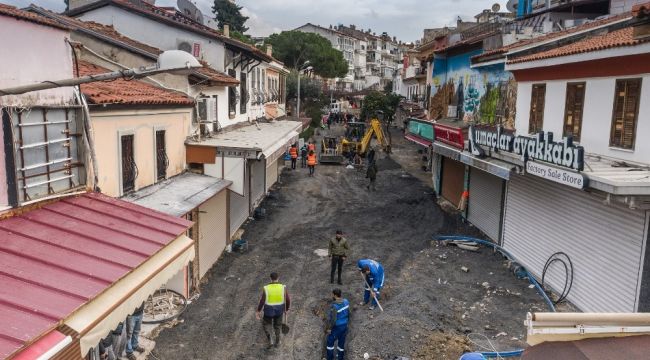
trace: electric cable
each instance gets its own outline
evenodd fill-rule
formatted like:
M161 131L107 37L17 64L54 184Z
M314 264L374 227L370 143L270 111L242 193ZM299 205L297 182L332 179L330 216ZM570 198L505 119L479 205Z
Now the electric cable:
M565 300L570 292L571 291L574 277L574 269L573 264L570 258L566 253L562 252L556 252L549 257L546 262L543 269L541 286L545 291L545 282L546 274L552 264L556 262L560 262L563 266L565 270L565 280L563 289L558 298L553 304L557 304Z

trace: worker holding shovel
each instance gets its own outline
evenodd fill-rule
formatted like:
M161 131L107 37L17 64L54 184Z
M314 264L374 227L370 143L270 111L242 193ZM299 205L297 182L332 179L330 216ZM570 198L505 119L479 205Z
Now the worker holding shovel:
M370 310L374 310L375 307L379 307L383 312L383 309L379 303L380 291L384 284L384 270L382 265L377 261L369 259L362 259L358 261L358 267L361 272L365 282L364 287L364 302L360 305L368 304L371 296L373 300L370 306Z
M279 346L281 331L285 333L289 330L286 324L286 312L288 312L290 307L290 297L285 285L279 283L279 277L277 273L270 273L271 283L264 287L257 309L256 316L258 320L263 316L263 329L269 342L269 348ZM272 337L271 330L274 330L275 339Z

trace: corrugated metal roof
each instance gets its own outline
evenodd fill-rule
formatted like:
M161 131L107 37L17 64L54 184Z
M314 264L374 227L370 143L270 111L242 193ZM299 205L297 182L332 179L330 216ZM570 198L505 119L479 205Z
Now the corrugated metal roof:
M190 222L96 193L89 193L80 196L65 198L36 209L0 221L0 280L0 318L3 324L0 328L0 358L5 358L31 343L58 325L59 321L96 296L186 231Z
M177 176L140 190L124 197L121 199L174 216L183 216L208 200L232 184L230 181L188 172Z
M211 138L200 142L187 142L193 145L223 148L230 148L249 149L263 152L273 147L279 141L283 139L293 131L300 131L302 123L295 121L284 120L286 121L275 121L268 123L260 123L256 125L252 125L229 131L217 134Z

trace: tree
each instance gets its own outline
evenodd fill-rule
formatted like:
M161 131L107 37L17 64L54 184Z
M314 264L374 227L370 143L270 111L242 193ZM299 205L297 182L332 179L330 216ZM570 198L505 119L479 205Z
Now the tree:
M297 69L309 60L315 74L325 78L333 78L342 77L346 75L348 71L348 64L341 52L333 48L329 40L317 34L294 31L285 31L279 34L272 34L264 43L273 45L273 56L292 68Z
M378 91L374 91L365 96L361 111L361 118L364 119L372 118L378 110L384 112L384 118L388 123L392 122L395 113L401 99L400 95L392 94L387 95Z
M211 11L216 15L214 20L217 20L219 29L223 30L225 23L230 26L231 31L235 31L244 34L250 29L244 25L249 18L250 17L242 16L241 11L242 7L235 4L235 3L228 0L215 0Z

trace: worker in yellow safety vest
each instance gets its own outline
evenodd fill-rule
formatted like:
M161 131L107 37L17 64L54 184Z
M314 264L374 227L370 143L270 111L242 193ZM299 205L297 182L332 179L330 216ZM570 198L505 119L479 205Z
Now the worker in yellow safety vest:
M315 155L314 151L310 151L307 158L307 163L309 170L309 176L314 176L315 168L316 163L317 165L316 153Z
M290 297L285 285L278 282L279 277L277 273L273 272L270 276L272 282L264 287L257 309L256 316L258 320L263 317L263 329L269 341L269 348L279 346L284 314L290 310ZM274 339L271 335L271 328L273 328L275 335Z

